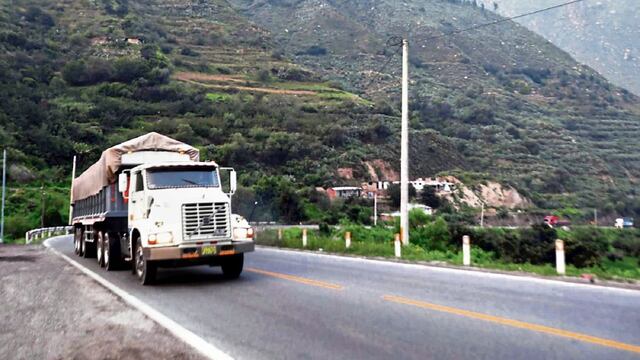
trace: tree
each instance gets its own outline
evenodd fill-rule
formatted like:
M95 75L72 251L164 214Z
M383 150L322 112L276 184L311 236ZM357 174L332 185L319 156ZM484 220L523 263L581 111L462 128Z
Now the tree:
M400 184L391 184L388 189L388 193L391 199L392 205L392 206L397 208L400 207L401 195L400 190ZM412 186L414 185L409 184L409 200L410 200L416 197L416 189Z
M493 2L494 12L497 12L499 7L498 3L497 2Z
M441 199L437 196L434 188L429 186L425 187L424 187L421 193L421 202L425 205L429 206L434 209L436 209L440 207L441 203Z

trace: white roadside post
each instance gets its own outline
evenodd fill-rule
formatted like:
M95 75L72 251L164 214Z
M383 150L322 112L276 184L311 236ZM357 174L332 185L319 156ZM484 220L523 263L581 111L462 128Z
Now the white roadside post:
M351 232L345 232L345 246L347 249L351 247Z
M307 239L308 241L307 234L307 229L305 228L303 228L302 233L302 243L303 247L307 247Z
M283 232L281 228L279 228L277 232L278 236L278 240L281 241L283 236Z
M558 239L555 243L556 255L556 269L558 274L561 275L565 275L566 271L565 256L564 248L564 244L563 240Z
M395 234L394 248L395 256L396 257L400 258L401 256L401 241L400 239L401 235L399 234Z
M463 265L466 266L470 266L471 264L470 242L470 236L468 235L464 235L463 238Z

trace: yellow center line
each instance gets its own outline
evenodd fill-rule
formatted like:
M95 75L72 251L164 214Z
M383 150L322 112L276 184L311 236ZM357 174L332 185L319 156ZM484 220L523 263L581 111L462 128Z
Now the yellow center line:
M414 306L418 307L457 315L504 325L548 334L572 339L580 341L631 352L640 353L640 346L628 344L611 340L596 337L584 334L572 332L551 327L534 324L470 311L451 307L434 304L406 298L390 295L385 295L381 298L387 301Z
M247 268L246 271L252 272L277 278L283 279L300 283L313 286L320 287L333 290L342 290L345 288L341 285L335 284L301 277L285 274L273 272L268 271L254 268Z

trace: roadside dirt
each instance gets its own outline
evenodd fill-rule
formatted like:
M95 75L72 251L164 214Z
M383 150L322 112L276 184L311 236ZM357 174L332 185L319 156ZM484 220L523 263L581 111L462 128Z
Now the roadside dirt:
M131 308L114 295L64 261L41 246L0 245L0 316L2 323L0 330L0 358L15 359L203 359L200 355L141 313Z

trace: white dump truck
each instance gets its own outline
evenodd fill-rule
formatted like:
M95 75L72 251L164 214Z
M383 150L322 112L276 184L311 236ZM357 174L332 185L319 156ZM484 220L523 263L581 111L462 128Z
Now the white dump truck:
M214 162L201 162L196 148L157 133L150 133L104 150L99 160L73 181L71 201L72 207L71 223L74 227L74 250L78 256L95 257L100 265L109 271L128 263L141 282L146 285L153 282L158 268L197 265L221 266L224 277L237 278L242 272L245 252L254 251L253 230L240 216L232 215L231 198L236 188L236 172L231 168L221 168ZM220 178L221 171L228 173L229 191L225 194Z

